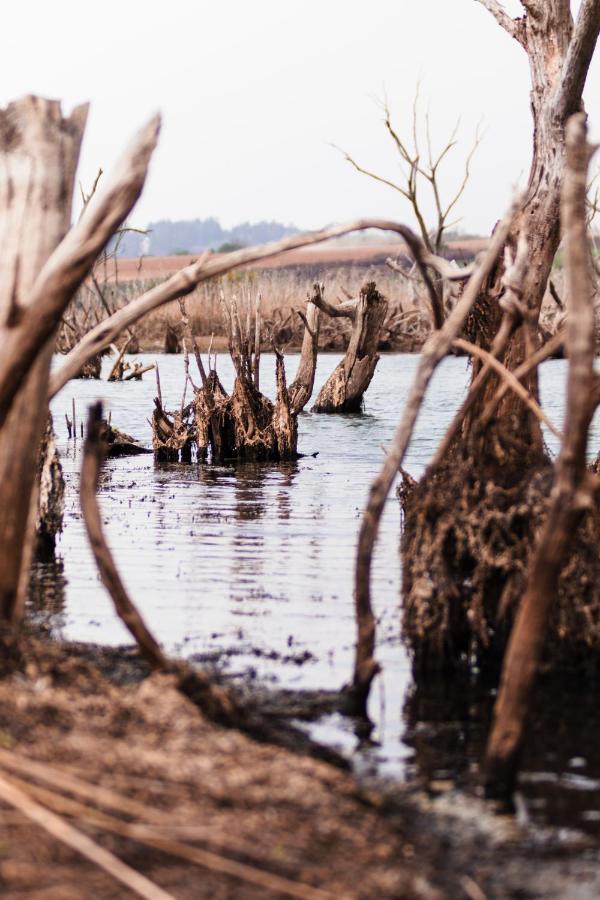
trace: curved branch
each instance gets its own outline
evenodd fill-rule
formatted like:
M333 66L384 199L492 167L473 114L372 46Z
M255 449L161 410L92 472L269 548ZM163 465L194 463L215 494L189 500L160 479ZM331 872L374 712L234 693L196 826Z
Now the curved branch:
M419 254L422 243L408 227L392 221L374 218L366 218L345 224L329 227L320 231L294 235L263 245L242 249L215 257L207 253L166 280L113 314L85 335L76 347L65 356L63 364L51 378L49 393L50 399L75 375L86 361L112 342L123 330L151 311L170 301L189 294L199 283L245 265L263 260L289 250L314 244L355 231L374 229L394 232L401 235L415 254ZM435 292L425 267L416 259L429 290ZM5 386L0 380L0 416L6 402Z
M584 0L581 4L563 67L560 85L557 93L556 104L556 112L561 121L565 119L580 108L582 93L600 29L600 0Z
M502 5L498 0L476 0L493 16L501 27L512 37L525 47L526 38L522 25L522 20L518 19L513 19L506 11Z
M545 424L552 433L561 441L563 437L561 433L546 415L530 393L512 372L507 369L497 358L487 351L464 339L457 339L453 342L454 346L478 358L492 369L501 377L507 390L512 390L541 422Z
M503 247L520 202L520 198L512 204L509 212L497 226L489 246L468 283L463 294L441 328L430 337L424 346L418 369L402 416L381 470L372 483L360 526L355 566L355 601L358 632L353 683L348 690L350 703L355 710L364 715L371 682L379 668L374 659L375 637L375 620L372 609L370 584L371 562L380 520L387 497L407 451L424 396L437 365L446 355L477 298L484 282L490 274Z
M104 453L101 435L102 421L102 403L98 402L89 410L87 438L85 443L80 486L80 502L85 525L92 550L103 584L107 589L114 603L116 611L134 638L141 652L152 668L167 671L169 667L168 662L156 640L148 629L139 612L129 597L120 577L104 535L101 516L97 498L98 481L104 458Z
M72 296L88 274L99 253L130 212L142 191L151 157L157 142L161 119L157 115L138 133L119 161L112 175L88 203L80 219L70 230L42 268L27 299L27 307L20 308L19 327L11 329L5 339L0 358L0 425L4 420L14 395L39 351L53 334Z
M315 284L313 287L313 294L310 298L310 302L321 311L332 318L341 317L349 318L354 321L359 300L355 299L348 300L335 306L325 299L324 294L324 285Z

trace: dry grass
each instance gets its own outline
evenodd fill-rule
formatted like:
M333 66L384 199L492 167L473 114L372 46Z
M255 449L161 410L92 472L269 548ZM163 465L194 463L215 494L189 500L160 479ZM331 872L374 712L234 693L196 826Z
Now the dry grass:
M315 281L324 282L328 299L346 299L347 293L355 297L365 281L376 281L379 290L390 300L385 349L415 349L420 346L427 313L418 296L413 298L406 282L384 265L370 266L355 265L331 268L317 266L239 271L200 285L185 301L195 335L205 336L215 335L216 347L224 342L226 333L220 296L222 290L228 299L235 298L242 303L260 293L265 336L268 341L271 336L278 345L296 349L302 341L303 325L297 310L304 310L307 295ZM148 315L136 328L141 349L163 349L167 325L179 328L180 316L178 304L174 302ZM323 321L321 348L327 350L340 349L345 346L349 330L348 322L340 320L332 322ZM152 282L130 281L111 288L111 293L119 292L121 304L151 286ZM414 314L415 302L421 311ZM416 340L415 332L422 332Z

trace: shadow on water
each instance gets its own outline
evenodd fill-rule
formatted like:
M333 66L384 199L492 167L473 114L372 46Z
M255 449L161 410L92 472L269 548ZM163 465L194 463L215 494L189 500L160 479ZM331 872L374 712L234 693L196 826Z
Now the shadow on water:
M360 516L372 478L379 469L413 379L419 357L392 354L381 358L362 414L336 416L301 414L299 450L319 455L280 465L250 464L224 465L156 463L149 456L109 460L100 483L100 500L107 537L129 591L167 651L194 660L215 662L225 673L292 691L338 690L351 676L354 644L353 567ZM451 783L476 792L480 762L493 697L472 683L413 685L408 658L400 640L399 506L393 494L386 505L373 564L372 587L378 626L378 659L383 667L369 701L373 730L368 736L359 724L333 713L310 725L312 735L352 756L357 770L420 783L438 791ZM65 527L55 561L34 569L30 602L37 615L45 614L65 638L114 645L131 643L97 577L79 511L78 490L81 441L75 447L64 432L64 415L75 399L79 421L92 400L103 399L114 424L150 444L149 416L155 391L154 379L127 383L72 381L52 403L67 483ZM578 828L600 835L600 761L595 750L600 738L600 712L595 707L595 690L563 684L539 694L520 787L526 813L536 822ZM469 376L466 360L451 357L443 363L431 385L404 466L417 478L431 458L464 392ZM542 397L553 419L561 423L565 364L555 360L542 368ZM175 355L159 360L164 402L179 405L183 380L183 360ZM260 379L266 394L275 394L273 355L265 354ZM340 357L321 358L316 379L317 391ZM219 357L219 374L228 388L234 379L229 357ZM592 430L591 451L600 445L599 419ZM294 376L293 356L287 360L289 381Z

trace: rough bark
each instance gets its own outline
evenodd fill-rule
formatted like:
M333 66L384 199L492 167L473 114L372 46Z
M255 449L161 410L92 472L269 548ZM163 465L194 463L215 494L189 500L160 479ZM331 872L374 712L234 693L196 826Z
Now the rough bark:
M352 319L353 327L349 344L343 359L323 386L313 407L313 412L326 413L341 413L361 411L364 395L372 379L379 357L377 350L388 307L387 301L377 290L374 281L364 284L357 301L351 301L341 305L348 310L342 314L339 307L333 307L338 315L346 315ZM324 305L322 299L315 297L312 301L326 312L332 308L330 304Z
M516 246L520 233L526 233L529 245L528 267L523 280L522 295L529 314L511 337L500 359L507 368L514 371L537 346L537 326L542 302L560 239L559 218L560 193L565 163L565 125L568 117L582 106L582 92L600 27L600 0L583 0L574 25L568 0L522 0L524 16L512 20L497 0L480 0L507 32L521 44L528 57L531 81L531 107L533 122L533 154L525 200L509 236L509 243ZM541 451L543 445L538 421L514 395L506 394L498 410L498 416L510 419L521 435L527 436L531 446ZM500 324L501 312L493 301L494 293L492 288L492 302L481 306L474 333L467 336L488 351ZM467 430L476 423L477 415L497 390L497 378L490 378L467 422ZM537 368L526 376L525 386L535 399L539 399ZM475 364L472 377L477 378L480 366Z
M0 277L0 616L14 624L21 618L31 556L37 509L37 494L35 457L46 419L50 362L56 332L66 307L100 251L129 212L140 193L158 131L158 119L142 130L125 154L103 190L87 207L78 222L63 238L69 224L74 177L86 115L86 107L77 108L70 118L64 119L58 102L27 97L0 111L0 146L4 164L0 172L0 230L3 256Z
M482 286L493 268L505 242L515 212L513 208L499 225L489 247L477 265L461 297L440 330L433 333L425 345L417 373L403 414L386 455L382 469L371 485L360 528L355 566L355 604L357 628L357 639L353 680L347 689L348 708L357 714L366 715L368 696L371 683L379 668L374 658L375 646L375 621L371 601L370 577L372 556L385 503L405 456L426 390L437 366L447 353L464 324L466 318L477 299Z
M295 378L289 388L290 403L293 413L297 414L302 411L310 399L313 391L318 352L319 328L319 307L309 298L306 310L306 315L302 314L305 326L300 358ZM322 296L323 289L321 285L314 285L314 292Z
M589 428L596 406L594 360L594 319L585 204L588 165L592 152L586 141L585 117L579 113L569 122L567 142L567 165L562 196L562 219L564 236L568 307L567 346L569 362L566 417L563 442L556 463L549 510L528 571L526 589L517 614L503 666L501 683L487 750L486 779L488 793L505 796L513 791L535 677L541 660L550 613L557 599L559 576L579 521L592 504L598 481L586 468L586 454Z
M0 111L0 151L4 160L0 172L0 232L2 251L2 265L0 271L0 372L19 336L24 334L23 324L32 302L32 288L40 270L68 229L74 178L87 110L81 106L68 118L63 118L59 102L27 97ZM38 348L38 353L21 374L12 392L10 411L0 426L0 617L15 622L22 612L32 550L37 509L36 457L47 419L47 393L54 327L50 328Z
M213 462L232 461L270 461L274 462L297 459L297 414L293 411L286 381L283 356L275 347L277 392L275 405L258 390L260 345L260 310L256 307L254 324L248 307L244 325L234 300L229 304L223 299L229 336L229 350L236 374L231 396L227 394L214 370L207 375L187 320L183 319L187 336L192 345L202 381L202 388L196 388L194 401L195 435L199 457L203 459L210 457Z

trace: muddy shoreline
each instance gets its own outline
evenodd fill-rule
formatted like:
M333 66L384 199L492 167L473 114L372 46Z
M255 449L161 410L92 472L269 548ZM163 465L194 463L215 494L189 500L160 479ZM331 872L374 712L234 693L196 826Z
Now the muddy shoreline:
M495 815L489 804L439 782L404 784L352 774L343 758L327 749L327 759L319 758L321 749L298 729L296 720L313 716L335 700L333 696L280 692L255 681L237 687L238 696L255 705L258 720L270 723L270 733L248 735L210 723L176 690L168 677L151 675L132 647L115 648L37 638L25 669L0 683L0 728L3 747L21 755L77 771L95 783L119 790L168 814L190 826L197 822L195 846L220 847L225 856L321 889L326 895L354 897L501 898L511 897L592 898L600 889L600 851L594 838L573 832L533 828L513 816ZM0 881L3 897L48 897L127 896L87 863L0 810L0 839L9 851L0 864ZM189 865L112 836L106 845L178 897L219 896L230 897L285 896L236 879ZM39 854L44 857L44 888L39 881ZM91 831L102 844L104 835Z

